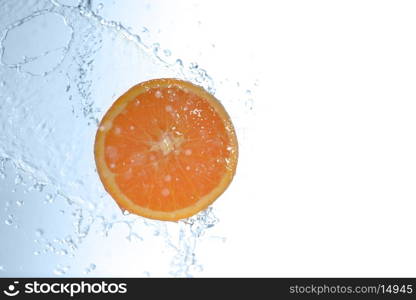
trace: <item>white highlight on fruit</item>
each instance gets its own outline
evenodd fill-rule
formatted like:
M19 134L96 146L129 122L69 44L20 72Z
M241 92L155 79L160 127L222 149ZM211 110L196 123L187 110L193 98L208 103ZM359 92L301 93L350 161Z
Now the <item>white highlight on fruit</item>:
M186 154L184 155L190 156L192 154L192 150L190 149L186 149L184 153Z
M162 96L162 94L158 89L155 93L155 97L157 98L161 98Z
M161 190L161 192L164 197L165 197L169 196L170 192L169 189L165 188Z

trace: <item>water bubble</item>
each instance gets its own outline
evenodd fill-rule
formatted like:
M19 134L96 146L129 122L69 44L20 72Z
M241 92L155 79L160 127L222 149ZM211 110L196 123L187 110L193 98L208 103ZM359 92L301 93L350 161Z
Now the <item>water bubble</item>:
M21 199L17 200L16 201L16 205L20 207L24 205L24 201Z
M0 266L0 271L4 271L5 269L5 267L1 265Z
M171 57L171 51L169 49L165 49L163 52L165 56L169 57L170 55Z
M44 230L42 229L36 229L35 234L37 237L42 237L44 234Z
M42 253L39 251L35 251L34 250L33 255L38 256Z

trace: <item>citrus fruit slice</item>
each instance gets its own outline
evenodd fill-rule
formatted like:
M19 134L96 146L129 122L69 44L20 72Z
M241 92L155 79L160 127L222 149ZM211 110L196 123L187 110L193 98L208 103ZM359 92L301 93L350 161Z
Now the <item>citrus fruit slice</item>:
M105 188L123 210L152 219L175 221L189 217L206 208L221 195L231 182L236 170L238 151L237 138L231 121L226 111L219 101L201 87L188 82L176 79L155 79L138 84L119 97L104 116L97 131L94 151L98 174Z

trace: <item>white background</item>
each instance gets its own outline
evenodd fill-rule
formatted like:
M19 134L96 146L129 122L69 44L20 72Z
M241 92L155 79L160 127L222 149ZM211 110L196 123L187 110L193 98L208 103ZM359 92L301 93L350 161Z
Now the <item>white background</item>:
M278 1L234 2L222 7L224 1L210 2L202 8L210 36L220 37L217 48L226 49L222 52L218 51L209 69L220 69L223 73L235 72L235 76L258 76L259 84L254 103L254 128L248 141L253 149L248 158L241 157L240 170L243 178L237 177L231 189L242 196L217 202L218 207L227 211L220 216L228 238L225 253L216 253L204 266L211 275L262 276L415 276L416 264L415 214L416 208L416 143L415 139L416 121L416 19L414 15L416 6L413 1ZM250 165L250 169L245 172L243 166Z

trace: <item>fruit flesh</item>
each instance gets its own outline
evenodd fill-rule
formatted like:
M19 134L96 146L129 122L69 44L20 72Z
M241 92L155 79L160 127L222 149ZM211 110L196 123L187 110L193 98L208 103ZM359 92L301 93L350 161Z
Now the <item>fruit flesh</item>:
M216 198L228 185L235 169L237 144L231 123L224 122L224 115L219 115L219 109L204 97L195 92L192 86L177 85L174 80L165 85L147 86L143 92L121 103L127 102L113 117L104 118L99 130L106 132L103 144L105 164L113 176L118 190L131 202L149 211L172 212L183 210L192 206L206 206ZM117 193L109 187L109 191L117 201ZM208 197L205 204L198 204L204 197ZM175 215L172 219L178 218L182 215ZM104 180L108 175L101 175ZM125 204L118 201L121 207Z

